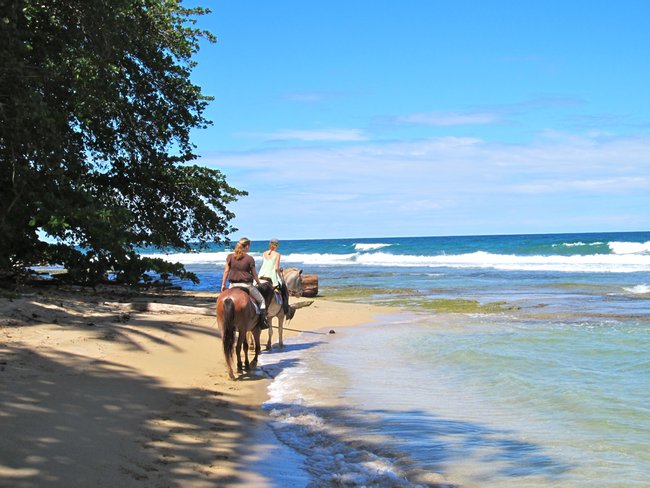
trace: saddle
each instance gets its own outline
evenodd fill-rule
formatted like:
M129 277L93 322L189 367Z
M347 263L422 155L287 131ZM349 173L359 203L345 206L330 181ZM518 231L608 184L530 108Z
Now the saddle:
M249 295L249 300L252 304L254 307L257 315L261 314L260 313L260 308L256 300L250 295L250 291L248 288L242 287L236 287L240 290L244 292Z

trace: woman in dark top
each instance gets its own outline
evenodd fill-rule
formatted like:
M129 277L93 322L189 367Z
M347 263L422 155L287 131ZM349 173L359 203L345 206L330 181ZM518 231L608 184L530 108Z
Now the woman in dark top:
M254 285L254 283L260 284L256 269L255 261L251 256L247 254L250 247L250 240L244 237L239 240L235 247L234 252L227 256L222 280L221 291L226 290L226 281L228 280L231 288L238 287L247 289L252 297L256 300L260 309L260 328L265 329L269 327L266 321L266 305L263 297L259 291Z

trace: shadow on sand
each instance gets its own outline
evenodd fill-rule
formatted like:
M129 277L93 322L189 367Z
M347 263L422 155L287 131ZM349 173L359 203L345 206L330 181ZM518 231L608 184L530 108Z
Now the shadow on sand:
M0 345L0 485L21 488L91 486L154 486L158 487L229 486L243 482L239 476L221 473L219 468L228 462L234 473L251 469L243 465L233 447L244 443L248 427L260 421L259 409L233 403L227 391L203 388L173 388L115 362L66 353L40 354L22 344ZM370 486L440 486L440 482L430 476L433 472L444 472L446 465L460 458L479 455L483 464L496 466L497 474L515 479L536 475L552 481L571 468L544 452L540 446L517 439L514 433L495 430L485 425L439 418L422 411L400 412L329 407L310 410L326 422L275 429L276 434L286 444L306 456L305 470L318 482L313 486L339 486L347 480L362 480ZM122 329L125 317L98 300L84 302L80 297L77 316L55 308L26 308L20 311L36 321L51 320L51 314L59 314L62 327L78 327L88 333L88 339L115 340L146 355L143 345L132 340L133 328L126 334ZM273 360L273 353L262 353L260 369L240 376L244 381L259 381L296 366L300 360L291 355L318 345L319 341L288 344L283 351L291 354ZM367 467L380 458L393 459L403 476L397 478ZM136 334L164 347L176 348L173 342L146 331L148 323L140 321ZM274 404L267 407L294 417L305 413L304 405ZM163 325L170 334L181 335L199 331L191 325ZM106 314L106 320L90 325L83 313L83 308ZM216 331L200 330L211 340L216 339ZM214 368L226 370L219 354ZM213 442L219 434L228 442ZM477 485L492 485L489 478ZM12 383L6 381L10 368ZM215 340L215 351L222 346Z
M181 361L185 352L177 339L204 340L214 344L214 363L206 368L208 376L226 378L218 329L209 325L211 318L203 316L195 326L190 315L186 322L126 312L120 306L135 301L206 308L215 304L213 295L195 299L175 294L113 294L48 290L3 300L3 312L0 316L0 331L15 338L0 345L0 486L24 488L89 486L94 487L133 486L179 487L192 486L229 486L244 481L234 473L247 471L237 450L246 443L251 429L263 416L259 408L240 403L230 391L238 387L220 380L215 387L173 388L107 355L101 358L58 349L50 334L63 341L72 337L61 332L73 331L80 351L86 348L118 350L145 355L160 347L179 354L169 356ZM268 379L264 370L259 368L241 377L249 382ZM27 343L15 339L26 333L31 339ZM292 367L291 360L275 368Z

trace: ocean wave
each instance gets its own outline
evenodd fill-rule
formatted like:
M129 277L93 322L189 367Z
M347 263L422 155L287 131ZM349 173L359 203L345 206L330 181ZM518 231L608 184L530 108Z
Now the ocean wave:
M489 268L510 271L545 271L568 272L650 272L650 255L628 254L624 255L610 254L580 255L564 256L560 255L544 256L539 255L531 256L496 254L479 251L465 254L428 256L420 255L397 255L381 252L374 253L336 254L292 254L286 257L286 261L298 262L304 265L357 265L399 267L427 267L436 268L440 267L459 268Z
M312 373L302 362L300 349L293 349L289 343L285 350L273 355L274 362L263 367L275 378L268 388L269 399L262 405L271 418L271 426L280 441L306 457L305 468L312 480L311 486L369 486L397 488L412 488L419 485L412 484L404 476L398 458L393 458L384 452L378 453L375 444L365 444L357 439L351 439L341 433L342 423L336 409L318 406L319 391L328 391L328 384L337 387L338 379L318 377L315 381L317 387L304 385L304 377ZM292 368L283 370L281 364L293 364ZM346 414L351 418L353 413L346 409Z
M206 252L184 253L170 253L168 254L164 253L146 254L146 257L153 258L159 258L174 263L178 262L184 264L204 264L225 263L226 257L232 251L223 251L221 252Z
M283 263L298 263L314 265L338 265L355 264L356 258L361 254L357 253L340 254L328 253L321 254L319 253L294 253L283 256Z
M608 246L614 254L650 254L650 241L642 242L644 243L632 242L620 242L614 241L608 243Z
M380 249L386 247L392 246L392 244L384 243L356 243L355 242L354 247L357 251L370 251Z
M644 284L640 284L642 285L637 285L633 287L624 287L623 289L627 292L634 294L646 294L650 293L650 285Z
M552 247L581 247L585 246L589 247L590 246L599 246L605 244L602 242L594 242L590 243L580 242L568 242L566 243L552 244Z
M531 256L507 254L498 254L479 251L474 253L437 255L433 256L421 255L402 255L383 252L360 252L343 254L327 253L294 253L283 256L283 265L337 266L418 267L441 268L488 268L509 271L597 272L650 272L650 253L619 252L611 254ZM179 262L186 265L197 265L206 264L223 265L229 251L217 252L162 254L150 254L149 257L157 257L172 262ZM261 255L250 253L257 260L261 259Z

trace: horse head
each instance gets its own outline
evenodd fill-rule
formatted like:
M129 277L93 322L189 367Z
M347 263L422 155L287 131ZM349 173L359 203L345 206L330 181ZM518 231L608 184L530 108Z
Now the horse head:
M286 285L290 295L295 296L302 296L302 276L303 270L296 267L290 267L284 269L282 273L284 281Z

